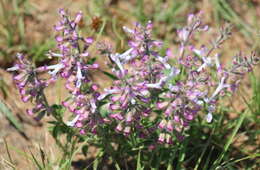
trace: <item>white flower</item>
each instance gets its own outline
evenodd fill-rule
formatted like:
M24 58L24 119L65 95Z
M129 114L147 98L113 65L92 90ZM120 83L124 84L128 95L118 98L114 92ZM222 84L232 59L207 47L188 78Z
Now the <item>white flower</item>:
M104 92L104 93L100 95L97 99L97 100L101 100L105 98L107 96L113 93L120 92L120 90L116 89L106 89L105 87Z
M55 53L51 51L50 51L45 55L49 58L56 57L63 57L63 55L58 53Z
M202 57L203 62L204 62L197 70L199 73L201 71L208 66L211 67L212 65L212 59L208 57L206 58L207 57Z
M179 74L180 72L180 70L173 67L170 68L170 72L169 74L162 77L159 81L159 82L151 84L146 84L146 87L151 88L162 88L163 84L170 80L171 78Z
M133 50L133 48L131 48L129 49L123 53L118 56L119 58L122 62L123 63L125 64L126 63L130 60L134 58L135 56L130 55Z
M206 116L205 118L208 123L211 123L213 118L212 113L210 111Z
M53 65L47 66L48 71L49 70L53 70L54 71L49 71L48 73L53 76L57 76L56 75L63 67L64 69L64 65L60 63L60 64Z
M167 56L163 57L159 56L155 58L162 63L166 69L171 69L171 65L167 63L168 59L168 57Z
M19 66L17 65L15 65L15 66L7 69L7 71L14 71L19 70Z
M205 57L207 55L208 51L208 49L204 46L203 46L199 49L195 49L194 47L193 51L195 54L201 57Z
M231 86L229 84L225 84L225 81L226 77L222 77L220 82L218 86L214 92L211 97L210 97L208 102L215 98L219 93L219 92L225 88L227 88Z
M95 100L91 99L93 100L90 100L91 110L92 114L93 113L95 112L97 107L95 103Z
M146 84L146 87L151 88L161 88L161 83L159 81L158 83L150 84Z
M80 117L80 115L78 115L72 120L67 122L66 125L68 126L72 126L73 127Z
M185 42L187 41L189 34L190 30L189 32L188 28L184 28L180 30L179 29L178 35L181 40Z
M136 104L136 100L132 98L131 100L131 104L134 104L132 105Z
M81 70L81 69L78 65L77 70L76 78L77 77L76 87L79 88L80 88L81 84L81 81L83 78Z
M116 53L117 54L112 54L111 57L112 61L113 60L120 70L123 75L124 73L124 69L122 64L119 58L120 56L120 54Z
M123 26L123 30L128 33L133 34L134 34L134 30L130 29L125 26Z
M215 57L215 64L217 69L221 68L220 67L219 56L219 54L216 54Z

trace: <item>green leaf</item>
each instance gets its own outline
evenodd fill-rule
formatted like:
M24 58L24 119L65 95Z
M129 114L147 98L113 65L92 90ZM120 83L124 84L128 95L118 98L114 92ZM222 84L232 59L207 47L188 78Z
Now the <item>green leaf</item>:
M97 58L95 56L94 58L90 58L87 62L87 64L91 64L90 65L94 64L94 62L95 62Z
M143 166L142 168L141 161L141 151L140 149L138 153L137 164L137 168L135 169L139 170L143 170L144 168Z
M82 148L82 153L85 155L83 156L87 156L88 149L88 145L84 145Z
M63 114L65 111L64 107L61 105L60 105L55 104L51 106L52 110L53 110L52 115L58 120L62 120Z
M19 132L23 133L23 127L22 125L10 110L4 103L2 103L1 99L0 102L0 111L11 123Z
M58 136L59 130L59 126L57 125L53 127L55 128L52 129L52 136L55 138L59 137Z
M99 112L100 110L100 114L103 118L108 116L109 114L108 104L105 104L101 106Z
M166 76L169 76L171 73L171 69L164 69L163 72Z
M113 80L118 80L118 78L114 75L106 71L101 71L101 72Z

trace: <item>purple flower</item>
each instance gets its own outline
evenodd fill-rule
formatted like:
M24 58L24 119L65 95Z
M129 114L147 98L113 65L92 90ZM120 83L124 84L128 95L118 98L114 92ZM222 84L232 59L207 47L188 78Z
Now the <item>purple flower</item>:
M36 105L35 106L35 107L31 109L27 109L26 111L28 115L34 115L35 113L42 112L36 116L37 120L41 119L44 114L46 113L50 114L51 110L49 106L44 93L44 89L49 85L50 81L45 80L39 78L39 73L43 72L45 70L43 69L38 69L33 66L24 56L24 55L18 53L16 57L17 57L17 63L12 67L7 69L7 71L10 71L14 73L13 75L13 79L20 93L22 101L26 103L30 101L34 101Z

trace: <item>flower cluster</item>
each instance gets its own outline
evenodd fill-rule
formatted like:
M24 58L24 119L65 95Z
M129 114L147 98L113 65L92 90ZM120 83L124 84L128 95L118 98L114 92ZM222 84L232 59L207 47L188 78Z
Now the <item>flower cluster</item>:
M27 60L26 60L25 56L19 53L18 53L16 57L17 57L17 63L12 67L6 70L14 72L13 77L13 79L20 93L22 101L26 103L30 101L34 101L35 103L35 107L31 109L27 109L27 113L30 115L34 115L35 113L39 113L35 119L39 120L43 117L46 112L50 115L51 110L48 104L45 96L43 90L53 81L49 80L46 80L42 79L37 75L40 73L44 71L40 68L36 68Z
M254 54L248 57L240 53L234 57L231 68L225 68L219 61L220 54L216 53L215 49L220 48L222 43L231 35L230 26L223 27L215 41L209 46L205 45L198 47L190 41L197 32L207 32L209 26L202 24L200 15L189 15L186 26L177 32L180 44L179 53L175 55L174 61L170 61L169 50L165 56L158 55L163 42L152 39L152 30L153 26L150 21L144 26L136 22L134 29L122 27L131 37L128 44L130 48L121 54L112 52L109 45L102 45L100 52L108 58L111 71L115 78L111 87L100 89L98 85L92 82L89 75L89 70L98 68L97 64L88 62L90 58L87 48L95 41L89 37L85 38L80 35L78 29L78 24L82 18L82 12L78 13L72 20L63 9L59 11L62 20L55 26L55 30L60 34L56 37L58 53L50 51L48 55L52 57L58 57L58 64L34 68L19 55L20 64L14 66L8 71L22 71L14 79L25 101L35 96L37 105L33 112L39 111L44 104L41 99L42 92L49 82L53 82L60 76L66 79L65 87L71 94L70 98L61 103L73 113L75 118L66 124L78 128L81 134L90 133L99 135L99 130L105 126L127 137L132 134L145 139L155 135L159 143L173 144L175 138L182 139L185 131L189 128L190 122L194 120L199 113L207 112L206 121L211 122L217 106L218 99L228 93L233 93L245 73L252 71L253 65L257 64L258 60ZM37 79L37 73L47 71L51 78L43 82ZM31 88L28 92L24 90L26 85Z
M89 70L98 68L98 64L87 64L86 58L90 55L87 51L89 46L93 43L93 38L89 37L84 38L79 35L78 29L78 25L82 17L82 12L78 12L75 18L72 20L64 9L60 9L59 12L61 19L59 23L54 26L55 30L60 34L55 37L57 43L57 47L60 53L56 53L51 51L47 54L50 57L58 57L59 62L55 65L45 66L42 67L43 70L49 70L49 73L54 80L58 78L59 75L67 80L66 87L71 93L75 94L80 93L80 88L83 83L89 83L90 81L88 74Z
M89 74L90 70L96 69L99 67L98 64L89 62L90 57L88 52L88 48L94 41L92 37L82 37L79 32L78 27L79 24L82 19L82 12L77 13L74 19L71 19L68 14L64 9L60 9L59 12L61 19L54 27L58 34L55 38L57 43L58 54L49 50L48 57L58 57L58 63L54 65L48 66L43 66L43 69L50 70L47 72L51 75L51 79L57 79L59 75L66 80L65 88L71 93L71 97L68 101L63 101L62 104L72 112L75 114L75 118L67 124L71 126L75 126L80 128L83 126L83 122L89 122L89 126L91 126L93 130L96 124L92 122L94 120L93 115L96 111L96 99L98 95L97 90L98 86L92 83ZM81 130L81 133L84 133L84 130Z

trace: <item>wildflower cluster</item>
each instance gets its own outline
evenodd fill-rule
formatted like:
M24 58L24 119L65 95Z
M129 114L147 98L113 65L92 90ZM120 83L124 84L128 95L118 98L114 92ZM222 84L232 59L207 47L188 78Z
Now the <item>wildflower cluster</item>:
M112 73L116 78L110 87L102 89L90 79L89 71L98 68L98 64L89 62L90 57L87 50L94 40L89 37L85 38L80 36L78 29L78 24L82 18L82 12L78 13L72 20L64 10L60 10L61 21L55 26L55 30L60 34L56 37L58 53L50 51L48 55L52 57L58 57L58 64L34 68L19 55L17 59L21 62L8 70L22 72L14 78L20 90L23 100L27 101L31 98L36 98L37 106L29 113L34 113L44 108L48 107L42 97L44 88L51 82L55 81L59 76L66 79L65 87L71 94L70 98L61 103L74 115L74 119L66 124L78 128L81 134L91 133L97 136L102 128L108 127L118 133L128 137L133 134L141 139L150 139L155 136L159 143L172 144L176 138L180 140L184 137L185 131L189 128L190 122L194 120L199 113L207 112L206 121L211 122L217 106L218 99L228 93L233 93L245 73L250 72L259 59L253 54L243 57L241 53L235 56L230 68L223 67L219 60L220 54L215 53L215 49L220 48L222 43L231 35L230 26L225 26L211 46L204 46L198 47L190 41L197 32L207 32L209 28L201 22L200 14L196 15L188 15L187 26L177 31L180 44L179 53L172 57L171 52L167 52L166 56L160 56L159 52L162 47L162 42L152 39L152 30L153 26L150 21L144 26L136 22L134 29L123 27L124 31L130 36L129 49L122 54L113 53L109 45L103 44L100 48L100 52L109 59ZM37 79L37 73L47 71L51 79L44 81ZM24 90L27 84L29 90Z
M31 109L27 109L27 113L30 115L34 115L35 113L39 113L35 119L39 120L44 116L46 112L50 115L51 110L44 94L44 89L53 81L49 80L45 80L40 78L38 74L44 71L40 68L35 68L29 61L25 59L24 55L23 55L19 53L17 55L17 63L12 67L7 70L9 71L13 71L14 73L13 79L20 93L22 101L26 103L30 101L30 100L35 102L35 107Z

